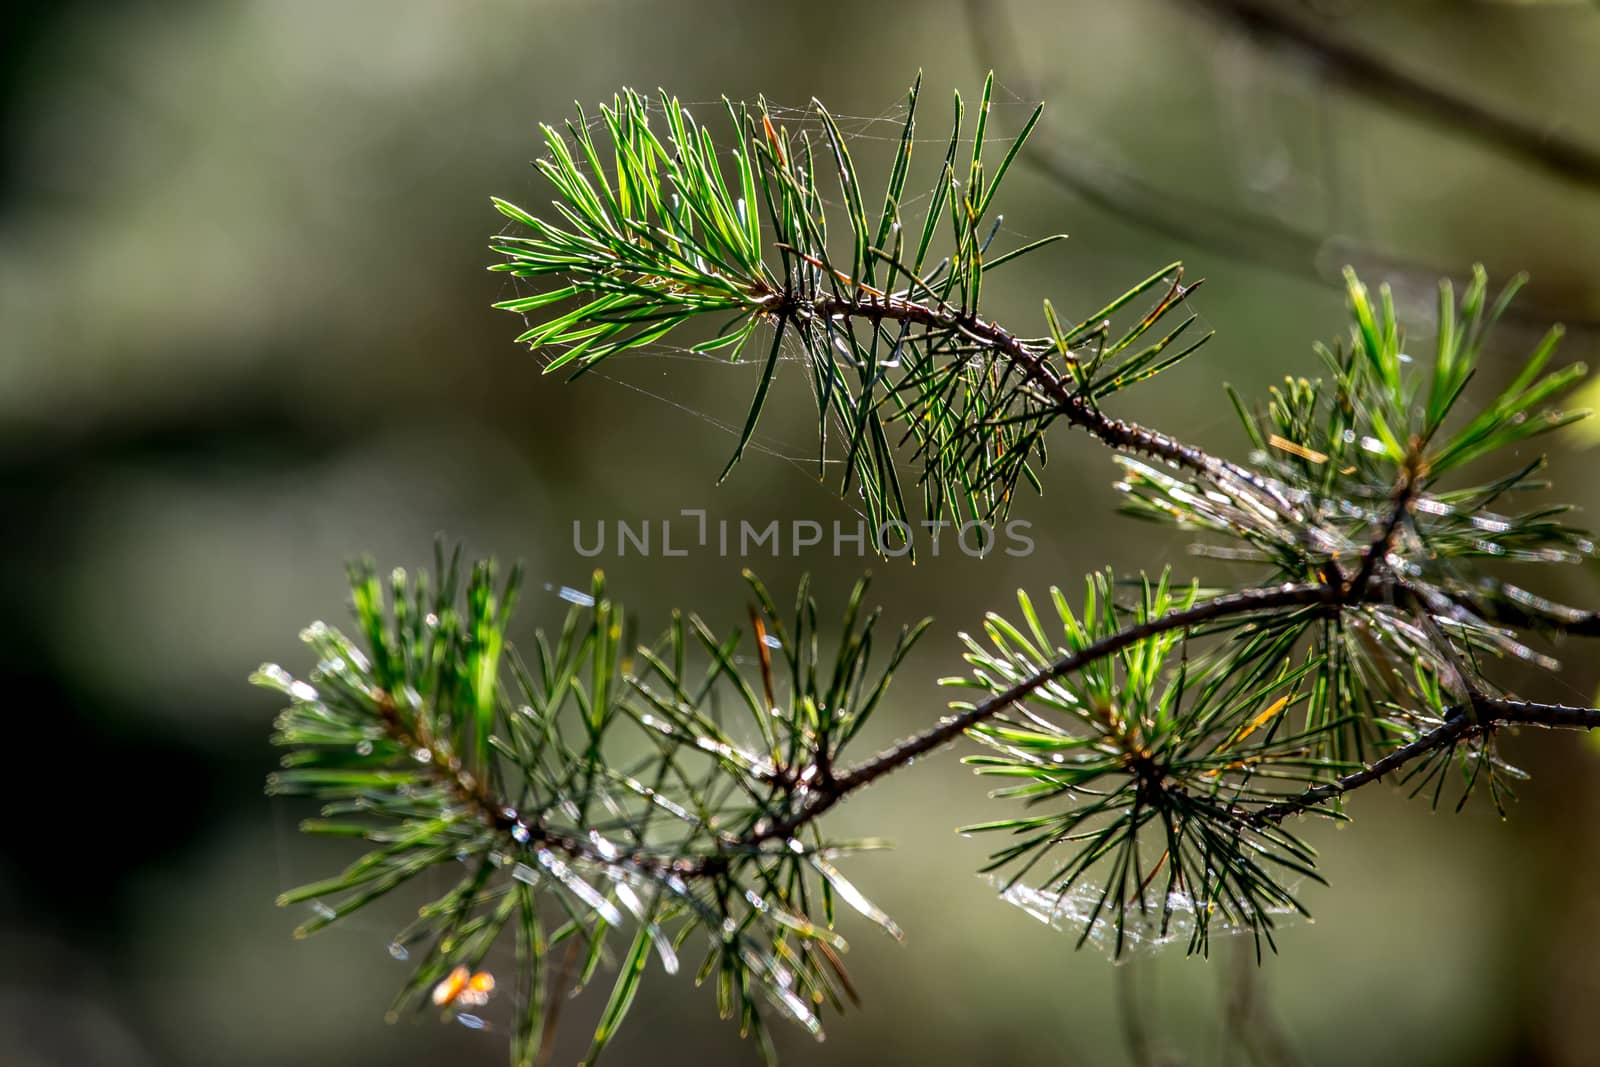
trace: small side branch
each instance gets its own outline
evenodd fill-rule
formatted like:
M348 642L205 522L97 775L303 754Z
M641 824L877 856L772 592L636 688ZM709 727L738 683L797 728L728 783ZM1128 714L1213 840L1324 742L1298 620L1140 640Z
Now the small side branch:
M1417 495L1417 477L1412 463L1408 461L1391 497L1388 518L1382 530L1363 554L1359 568L1348 585L1348 593L1353 598L1361 597L1378 568L1391 551L1401 525L1408 515Z
M1288 508L1258 474L1165 434L1129 421L1107 416L1085 396L1074 390L1045 363L1049 349L1035 349L1000 325L954 307L857 289L849 296L825 296L807 302L783 293L771 294L769 311L781 314L797 313L823 321L836 318L906 322L932 330L957 330L975 342L999 354L1019 369L1051 403L1049 413L1059 415L1117 451L1143 454L1166 461L1206 477L1248 486L1260 495L1263 504L1279 511Z
M813 794L813 799L786 818L764 824L738 845L743 850L766 841L787 836L818 818L848 796L926 754L953 742L968 730L1000 714L1050 682L1151 637L1224 618L1260 611L1338 603L1340 594L1336 588L1319 584L1293 584L1271 589L1249 590L1216 598L1134 625L1054 661L1049 667L928 730L904 740L867 761L836 775L828 787Z
M1257 825L1280 822L1290 815L1305 811L1397 771L1419 758L1500 725L1533 725L1589 729L1600 728L1600 709L1483 697L1450 709L1443 724L1357 771L1306 791L1295 797L1254 810L1245 816L1245 821Z
M376 706L389 738L405 750L427 754L423 763L431 777L444 787L470 816L517 848L549 848L570 859L664 876L702 873L704 865L692 859L662 857L614 846L603 848L591 840L555 831L523 816L516 808L494 792L486 778L474 774L449 747L439 742L420 719L406 723L390 695L380 692Z

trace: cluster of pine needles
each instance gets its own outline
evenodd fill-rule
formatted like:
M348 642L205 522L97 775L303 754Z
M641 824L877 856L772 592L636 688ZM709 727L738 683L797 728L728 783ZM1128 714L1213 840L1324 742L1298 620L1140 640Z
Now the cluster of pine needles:
M720 634L694 615L675 615L647 641L598 576L561 625L518 652L507 636L519 579L441 552L432 572L353 567L354 630L315 624L303 634L315 664L305 679L268 665L254 679L288 698L274 740L286 750L271 790L314 798L322 810L303 829L364 842L367 851L339 874L284 894L284 903L318 902L303 934L337 922L408 883L448 885L395 940L414 965L394 1010L433 1009L476 1022L498 1011L520 1067L547 1056L558 1002L612 961L618 968L587 1062L607 1047L649 971L690 969L770 1060L769 1016L784 1016L820 1037L822 1015L857 1000L834 921L841 904L897 937L897 925L840 872L840 860L879 843L830 837L825 815L867 785L965 734L982 747L968 762L995 782L1008 814L969 828L1002 838L987 869L1006 898L1119 954L1132 944L1179 940L1204 953L1213 933L1241 931L1270 947L1280 917L1304 910L1297 887L1319 879L1313 846L1286 821L1306 813L1341 819L1346 792L1390 775L1439 801L1485 788L1500 805L1518 774L1496 752L1500 733L1517 724L1588 727L1600 712L1521 701L1504 687L1505 664L1553 665L1540 644L1548 633L1596 634L1596 617L1503 580L1501 563L1562 564L1588 558L1593 544L1541 498L1543 460L1522 456L1524 444L1581 416L1554 406L1584 370L1550 368L1558 330L1486 401L1474 387L1489 330L1516 288L1492 298L1481 270L1462 288L1441 284L1431 351L1409 346L1390 298L1349 277L1350 331L1317 353L1321 377L1289 380L1255 403L1230 392L1244 428L1242 459L1223 459L1104 410L1105 403L1193 355L1187 287L1173 264L1084 316L1063 316L1048 301L1034 330L1016 334L980 310L993 272L1054 240L999 250L995 196L1039 115L994 162L985 158L992 77L970 119L959 95L927 195L909 195L921 83L913 88L883 194L868 196L841 128L822 104L795 130L764 104L724 104L716 136L674 98L630 92L546 135L539 167L556 197L542 214L494 201L514 225L494 239L497 265L532 288L499 306L523 316L548 369L574 372L698 329L697 353L762 364L730 470L756 432L785 346L798 346L816 405L819 473L842 452L841 491L861 499L875 528L925 519L993 521L1042 480L1046 431L1061 420L1112 450L1129 513L1176 526L1249 579L1224 589L1171 575L1089 575L1083 597L1019 594L1015 621L990 613L967 643L961 700L924 732L864 758L853 747L926 622L886 634L859 585L838 624L825 622L806 587L784 608L752 577L750 627Z

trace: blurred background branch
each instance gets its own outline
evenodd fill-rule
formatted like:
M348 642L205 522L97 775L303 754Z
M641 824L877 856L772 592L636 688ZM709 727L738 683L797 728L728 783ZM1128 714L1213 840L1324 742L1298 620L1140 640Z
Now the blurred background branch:
M1367 97L1384 106L1443 127L1561 177L1589 187L1600 185L1600 149L1571 137L1555 124L1540 122L1470 90L1421 77L1385 55L1353 45L1327 28L1333 18L1310 4L1302 4L1314 17L1290 14L1284 5L1267 0L1186 0L1251 37L1265 54L1308 63L1320 77L1346 90Z
M1337 284L1338 268L1352 262L1372 276L1391 279L1404 290L1415 290L1440 277L1465 278L1464 271L1426 262L1346 236L1300 225L1280 217L1194 196L1180 178L1157 182L1112 161L1101 146L1066 142L1046 131L1035 136L1023 161L1089 202L1133 224L1232 257ZM1380 105L1444 127L1459 136L1489 146L1593 191L1600 182L1600 150L1549 126L1539 125L1508 109L1412 74L1381 56L1347 43L1306 16L1290 16L1280 5L1256 0L1187 0L1225 30L1243 33L1261 54L1296 61L1311 80L1367 97ZM968 28L980 65L1007 72L1012 89L1028 99L1071 98L1066 86L1032 72L1017 49L1017 24L1007 1L965 0ZM1533 299L1509 315L1537 328L1555 318L1578 330L1600 330L1600 319L1583 307L1553 307ZM1059 69L1071 74L1078 68L1071 50Z

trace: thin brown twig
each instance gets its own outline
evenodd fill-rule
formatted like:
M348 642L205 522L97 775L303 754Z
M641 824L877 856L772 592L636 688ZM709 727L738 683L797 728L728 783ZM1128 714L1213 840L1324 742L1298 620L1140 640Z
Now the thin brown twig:
M1408 457L1402 468L1400 477L1391 496L1387 519L1382 529L1363 554L1357 572L1348 583L1347 590L1353 596L1360 597L1378 568L1392 550L1394 541L1402 524L1409 514L1417 496L1419 479L1414 459Z
M1051 349L1032 347L999 324L953 307L894 296L821 296L808 300L792 293L775 292L766 298L770 312L825 321L837 317L905 322L931 329L958 330L977 343L1011 360L1056 405L1052 411L1117 451L1153 456L1207 477L1246 484L1260 495L1261 502L1276 511L1285 512L1292 510L1268 482L1256 473L1140 424L1106 415L1084 395L1072 389L1044 362Z
M426 758L418 761L425 773L450 792L459 804L487 828L519 847L548 847L570 858L661 875L694 873L702 868L695 860L627 850L614 846L603 849L593 841L557 831L527 819L493 790L484 774L474 774L451 748L434 738L421 714L408 722L388 693L379 691L376 698L378 712L390 739L406 751L426 754Z
M1446 710L1443 724L1361 769L1287 799L1244 813L1244 821L1254 824L1274 823L1383 778L1420 757L1500 725L1535 725L1549 727L1600 728L1600 709L1487 697L1479 697Z
M787 837L851 795L919 757L956 740L968 730L996 716L1054 680L1150 637L1214 620L1257 611L1300 606L1336 604L1341 593L1336 588L1320 584L1290 585L1272 589L1250 590L1218 597L1129 627L1063 657L1003 691L917 735L904 739L872 758L837 775L830 789L813 793L808 802L787 817L763 824L739 846L750 847L767 840Z
M564 991L571 980L582 942L575 938L568 946L552 986L556 994L551 1003L535 1062L537 1067L548 1067L554 1057L558 1021L562 1007L568 997Z

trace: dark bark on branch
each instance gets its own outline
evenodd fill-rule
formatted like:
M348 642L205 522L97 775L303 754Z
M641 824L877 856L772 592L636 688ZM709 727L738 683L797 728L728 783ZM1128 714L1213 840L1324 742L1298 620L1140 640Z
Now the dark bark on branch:
M974 341L1013 361L1055 404L1054 413L1083 429L1114 450L1149 455L1213 479L1242 483L1261 493L1262 503L1287 513L1289 506L1263 478L1251 471L1150 428L1104 414L1089 398L1071 388L1045 362L1051 348L1034 349L998 324L952 307L935 305L903 297L863 294L847 297L829 296L808 300L789 294L775 294L771 299L775 313L822 319L837 317L905 322L931 329L957 329Z
M1470 703L1456 706L1448 711L1443 724L1357 771L1288 799L1252 811L1244 816L1244 821L1255 824L1279 822L1287 816L1313 808L1325 801L1376 781L1425 755L1501 725L1529 725L1591 729L1600 727L1600 709L1584 708L1497 698L1480 697Z

